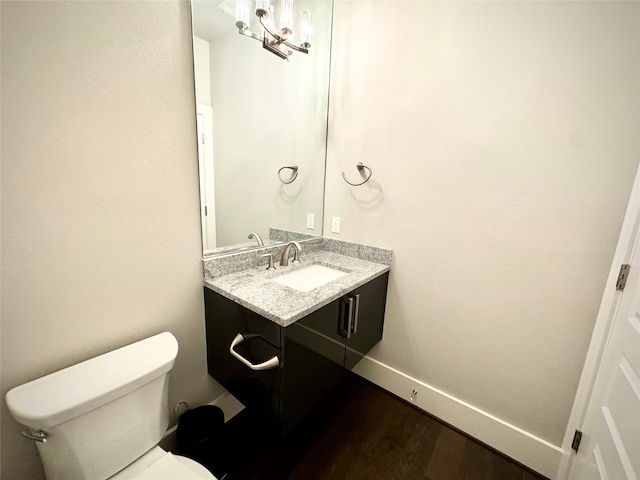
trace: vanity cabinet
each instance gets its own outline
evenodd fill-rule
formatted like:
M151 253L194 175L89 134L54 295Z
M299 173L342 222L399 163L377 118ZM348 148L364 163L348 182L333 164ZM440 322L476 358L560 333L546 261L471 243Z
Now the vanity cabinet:
M387 272L286 327L281 326L205 287L204 291L208 364L208 373L248 408L258 411L276 426L279 435L285 436L296 425L339 383L346 371L351 370L382 337L388 278Z

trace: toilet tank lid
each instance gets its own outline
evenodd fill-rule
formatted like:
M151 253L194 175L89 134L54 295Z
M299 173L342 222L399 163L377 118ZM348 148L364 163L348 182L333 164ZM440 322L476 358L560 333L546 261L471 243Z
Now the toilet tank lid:
M6 394L6 403L13 417L22 424L37 429L51 427L92 410L136 389L171 370L178 352L178 342L170 332L164 332L61 370L14 388Z

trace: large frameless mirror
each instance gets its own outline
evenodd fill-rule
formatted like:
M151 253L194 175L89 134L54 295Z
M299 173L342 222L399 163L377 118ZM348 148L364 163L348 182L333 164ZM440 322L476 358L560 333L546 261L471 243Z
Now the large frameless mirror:
M230 0L192 0L194 58L203 249L206 256L279 243L290 240L322 235L332 10L332 0L270 0Z

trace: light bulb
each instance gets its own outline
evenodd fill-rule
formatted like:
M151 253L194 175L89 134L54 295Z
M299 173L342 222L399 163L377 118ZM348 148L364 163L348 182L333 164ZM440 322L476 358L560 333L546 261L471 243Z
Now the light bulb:
M286 38L292 33L293 25L293 0L281 0L281 8L280 31L282 36Z
M308 10L304 10L300 12L300 38L301 46L306 49L310 48L311 44L312 35L311 16L311 12Z
M270 1L268 0L256 0L256 8L255 12L257 16L261 18L268 15L270 6Z
M248 0L236 0L236 8L235 13L236 25L239 29L244 30L248 30L249 18L249 9Z

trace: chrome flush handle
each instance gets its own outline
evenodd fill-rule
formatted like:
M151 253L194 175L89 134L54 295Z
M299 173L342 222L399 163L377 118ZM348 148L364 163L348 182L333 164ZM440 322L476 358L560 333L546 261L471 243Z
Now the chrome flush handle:
M26 438L42 443L46 443L47 441L47 433L42 431L37 431L35 432L30 430L31 431L27 432L24 431L20 433Z

